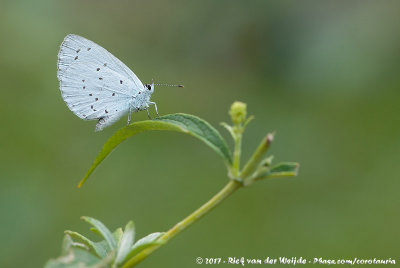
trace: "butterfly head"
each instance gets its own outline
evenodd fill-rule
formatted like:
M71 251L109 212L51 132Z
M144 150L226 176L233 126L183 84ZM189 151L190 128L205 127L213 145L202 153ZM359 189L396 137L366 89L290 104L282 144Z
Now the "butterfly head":
M151 83L153 84L144 84L145 89L148 94L151 95L154 91L154 82Z

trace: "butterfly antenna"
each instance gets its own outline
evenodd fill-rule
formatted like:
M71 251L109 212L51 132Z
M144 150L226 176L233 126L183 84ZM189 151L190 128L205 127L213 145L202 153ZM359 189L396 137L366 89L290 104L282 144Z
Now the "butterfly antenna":
M153 85L163 86L178 87L182 88L185 86L183 85L178 85L164 84L157 84L159 83Z

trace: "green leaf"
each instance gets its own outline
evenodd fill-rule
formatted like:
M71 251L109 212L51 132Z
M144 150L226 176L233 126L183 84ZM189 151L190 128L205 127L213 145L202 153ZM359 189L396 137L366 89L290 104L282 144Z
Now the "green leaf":
M232 156L226 142L215 128L205 121L193 115L183 114L178 113L178 114L165 115L153 120L147 120L133 123L117 131L108 139L92 165L78 186L80 188L90 175L101 162L121 143L128 138L137 134L147 131L174 131L184 133L198 138L210 147L222 157L226 165L229 166L232 162Z
M134 224L131 220L126 226L121 240L119 246L115 262L117 266L118 265L121 264L129 252L133 244L135 236L135 229Z
M299 164L294 162L283 162L271 167L271 168L259 173L255 179L273 178L284 177L297 176L299 167Z
M152 233L142 238L135 243L128 254L125 259L127 261L132 258L140 252L148 247L155 245L164 243L163 241L157 240L157 239L165 233L161 232L154 232L156 233Z
M123 232L122 228L117 228L113 233L114 240L116 241L117 247L118 247L123 236Z
M76 232L66 230L65 233L66 234L68 235L76 241L80 242L87 246L88 251L93 254L101 258L104 258L106 255L107 257L107 250L104 246L99 243L96 243L92 241L80 234Z
M99 255L103 258L105 258L107 256L111 256L109 255L113 253L113 248L112 250L106 240L102 240L102 241L94 243L96 248L102 255ZM114 241L115 239L117 245L118 245L123 233L121 228L117 228L112 235L113 235ZM95 228L91 228L91 230L96 230L95 233L101 235L99 236L103 237Z
M87 222L92 225L105 240L110 249L112 250L116 249L117 244L115 239L113 235L105 225L99 221L93 218L89 217L82 217L80 218L84 220Z

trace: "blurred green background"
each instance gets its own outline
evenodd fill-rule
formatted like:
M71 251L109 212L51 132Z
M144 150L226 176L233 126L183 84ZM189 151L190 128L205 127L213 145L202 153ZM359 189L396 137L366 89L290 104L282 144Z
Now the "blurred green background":
M57 54L63 38L70 33L79 34L103 46L129 66L143 82L185 83L185 88L157 88L152 100L157 102L161 114L180 112L197 115L213 124L228 139L227 133L218 124L229 119L227 112L231 103L238 100L248 103L248 113L257 116L247 129L244 139L244 157L248 157L266 132L277 131L271 153L275 155L275 161L298 161L301 165L298 178L263 181L236 193L219 207L146 260L140 267L197 267L195 257L229 257L276 258L281 256L311 258L397 258L399 254L399 200L400 102L400 21L398 1L187 1L50 1L0 1L0 106L1 120L0 143L0 267L42 267L48 259L59 255L64 230L69 229L89 235L88 225L78 218L83 215L95 217L114 229L134 219L139 237L155 231L165 231L206 201L227 182L226 170L218 155L195 139L181 134L160 132L142 134L127 141L106 160L79 191L76 186L109 136L126 123L126 118L100 133L94 133L95 122L81 120L70 111L62 100L56 75ZM146 112L134 114L134 120L147 119Z

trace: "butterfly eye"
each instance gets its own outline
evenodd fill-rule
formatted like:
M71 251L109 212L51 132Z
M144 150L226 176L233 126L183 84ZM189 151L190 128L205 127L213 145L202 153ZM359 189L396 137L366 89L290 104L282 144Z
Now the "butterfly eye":
M151 90L151 85L147 84L146 86L148 90Z

